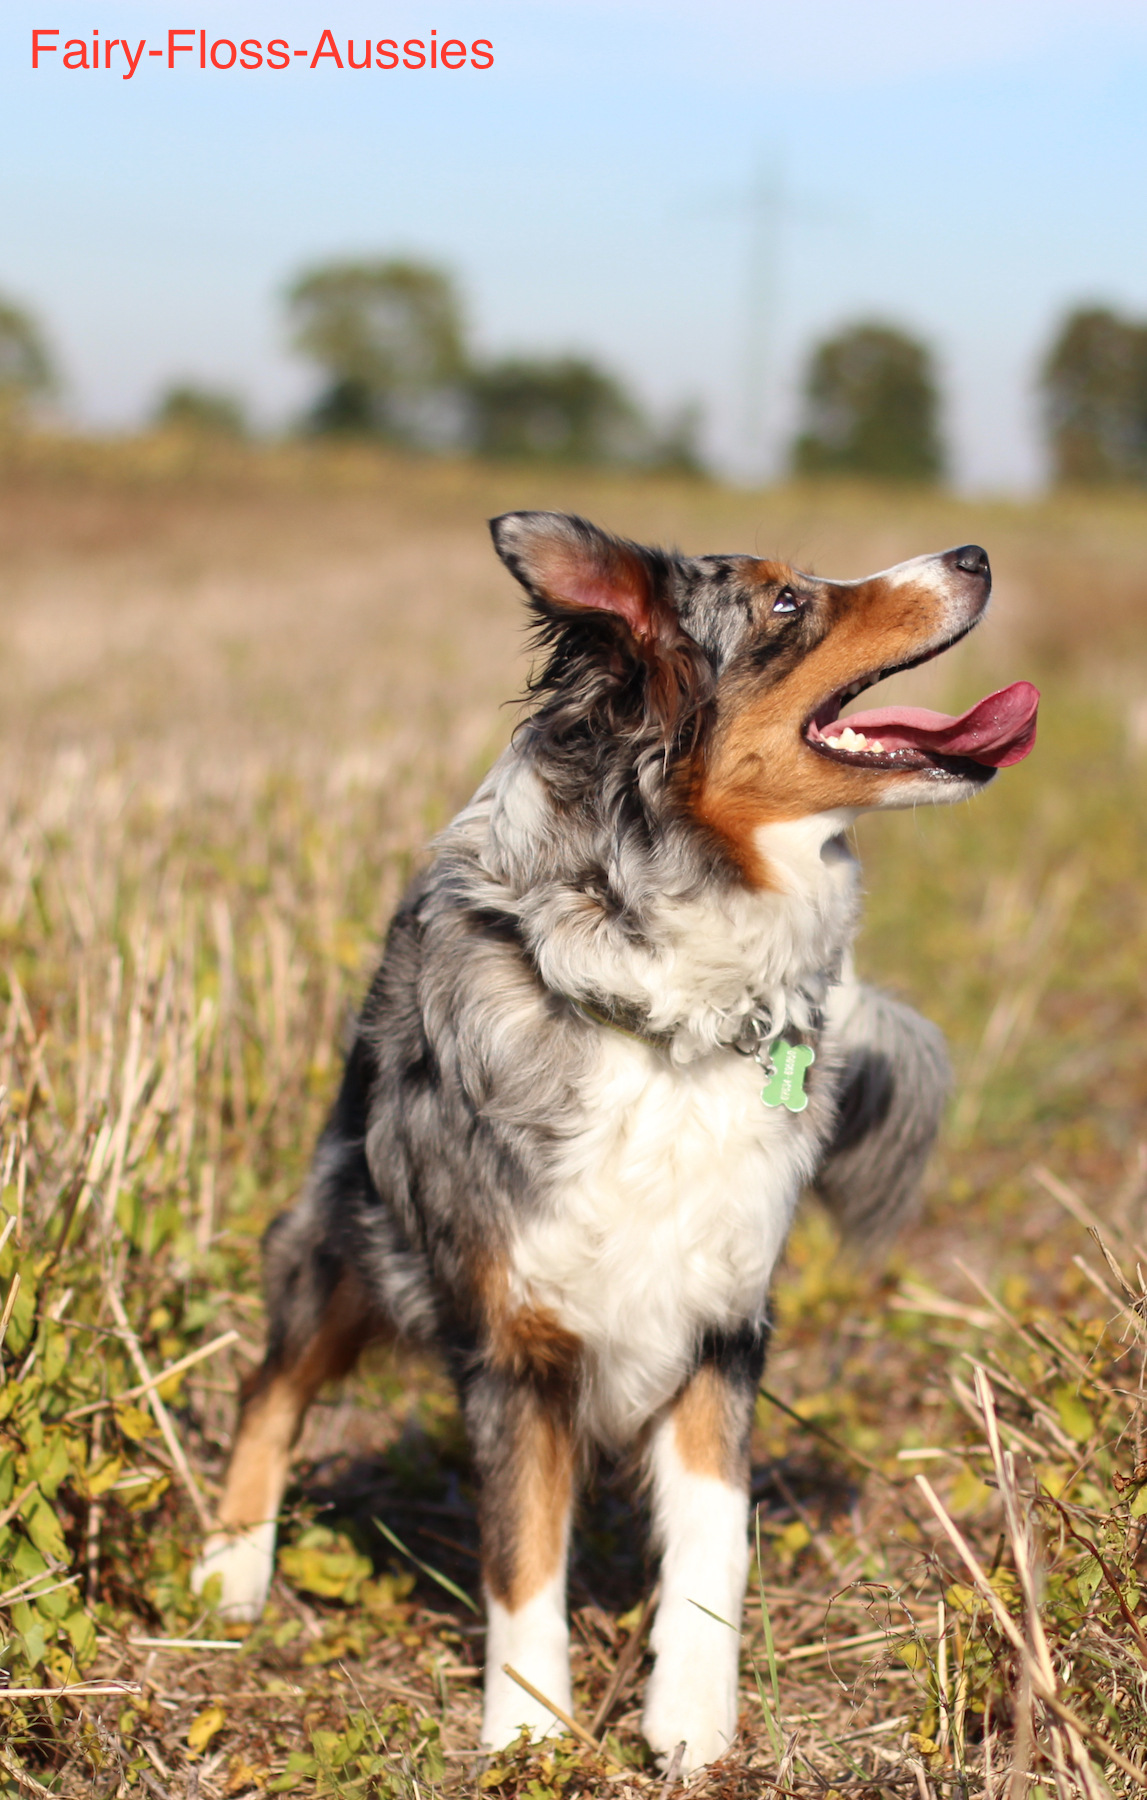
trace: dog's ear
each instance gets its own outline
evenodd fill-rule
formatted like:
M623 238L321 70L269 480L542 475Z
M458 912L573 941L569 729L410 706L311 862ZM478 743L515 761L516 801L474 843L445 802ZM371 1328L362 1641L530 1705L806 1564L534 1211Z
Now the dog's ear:
M555 740L567 731L584 733L588 722L601 733L638 738L653 734L661 744L685 747L698 741L711 688L711 671L701 647L683 630L673 595L676 562L669 554L610 536L576 515L519 511L492 520L491 531L498 554L526 590L538 622L534 644L546 653L545 666L530 678L529 693L549 697L534 718L535 729L542 717Z
M515 512L491 520L490 528L497 553L544 613L568 616L588 612L610 614L621 620L639 644L646 645L665 637L668 611L665 601L658 595L653 556L635 544L612 537L578 516L541 512Z

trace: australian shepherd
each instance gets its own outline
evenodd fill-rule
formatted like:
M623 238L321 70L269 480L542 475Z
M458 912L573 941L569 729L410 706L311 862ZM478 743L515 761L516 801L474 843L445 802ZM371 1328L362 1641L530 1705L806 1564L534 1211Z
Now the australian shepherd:
M553 1713L505 1673L508 1664L560 1709L571 1709L565 1566L578 1476L596 1447L638 1452L646 1469L662 1572L643 1725L650 1746L688 1771L727 1752L737 1729L738 1626L748 1571L749 1433L767 1346L770 1279L803 1188L814 1187L847 1232L871 1245L910 1208L946 1094L949 1073L941 1034L907 1007L856 981L849 962L860 896L848 831L860 811L960 801L1032 747L1038 693L1020 681L955 718L902 705L838 716L859 692L956 644L982 617L991 590L988 556L975 544L917 558L865 579L836 582L747 555L682 556L615 538L577 517L523 511L493 521L494 546L528 596L540 658L530 689L534 708L398 907L303 1198L271 1226L264 1244L270 1348L246 1387L223 1500L194 1577L234 1618L255 1618L266 1598L291 1447L319 1385L350 1370L366 1342L389 1334L440 1348L455 1382L478 1474L487 1630L483 1744L560 1729Z

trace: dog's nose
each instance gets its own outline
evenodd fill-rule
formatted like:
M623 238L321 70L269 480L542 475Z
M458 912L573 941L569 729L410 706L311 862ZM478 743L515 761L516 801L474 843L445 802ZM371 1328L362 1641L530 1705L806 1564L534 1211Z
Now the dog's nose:
M951 550L943 554L942 561L954 570L990 582L991 574L989 560L986 551L978 545L968 544Z

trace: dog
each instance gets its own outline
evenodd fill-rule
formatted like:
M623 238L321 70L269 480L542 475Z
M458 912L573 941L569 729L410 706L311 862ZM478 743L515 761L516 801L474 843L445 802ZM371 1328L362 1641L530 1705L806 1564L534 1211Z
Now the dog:
M963 800L1032 748L1039 693L1021 681L956 717L896 706L839 720L841 706L871 684L946 651L976 625L990 598L989 559L977 545L919 557L861 581L832 581L747 555L684 557L619 539L574 516L520 511L492 521L493 544L528 596L540 660L528 690L535 707L405 896L394 918L304 1195L264 1240L270 1347L246 1388L218 1521L194 1573L233 1618L256 1618L267 1594L290 1450L319 1385L350 1370L365 1343L387 1334L440 1348L456 1386L477 1470L487 1634L483 1745L561 1729L554 1713L504 1673L508 1663L558 1708L571 1710L565 1566L578 1473L595 1447L636 1450L647 1473L662 1571L643 1730L663 1758L683 1741L685 1773L727 1753L737 1730L738 1630L748 1571L749 1431L766 1353L770 1278L803 1188L813 1186L847 1233L870 1248L910 1210L950 1083L942 1034L906 1006L856 981L848 955L858 919L858 868L846 835L860 811Z

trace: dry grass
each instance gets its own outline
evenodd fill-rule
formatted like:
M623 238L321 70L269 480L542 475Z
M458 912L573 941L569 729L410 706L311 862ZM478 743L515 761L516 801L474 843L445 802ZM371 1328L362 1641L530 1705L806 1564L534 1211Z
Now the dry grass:
M1147 507L1130 500L1031 507L808 490L768 494L284 452L218 456L172 441L111 447L33 446L9 455L0 505L0 1206L13 1222L0 1254L0 1588L13 1686L132 1683L131 1691L9 1696L0 1782L11 1793L250 1796L262 1791L548 1796L666 1791L640 1746L641 1608L650 1586L638 1502L619 1470L604 1470L582 1513L572 1585L577 1713L584 1727L616 1688L599 1751L573 1742L475 1765L480 1624L461 1598L475 1591L473 1492L453 1403L433 1367L383 1358L315 1409L307 1428L268 1619L235 1648L177 1648L138 1641L226 1637L188 1593L186 1572L225 1457L235 1380L258 1350L257 1239L264 1222L294 1194L335 1080L341 1025L366 976L379 929L426 837L467 792L513 720L498 704L520 686L517 601L486 546L481 519L511 504L573 506L635 535L783 553L849 574L967 537L987 542L999 575L997 618L952 661L911 677L964 690L1035 673L1048 690L1041 749L971 809L866 822L861 833L871 895L862 963L936 1016L950 1034L962 1080L923 1216L885 1273L849 1268L814 1212L798 1228L777 1290L777 1337L754 1447L761 1555L747 1613L742 1741L692 1792L933 1795L1128 1794L1147 1783L1147 1620L1141 1621L1147 1430L1142 1408L1147 1211L1141 985L1145 954L1141 663L1134 633L1147 599Z

